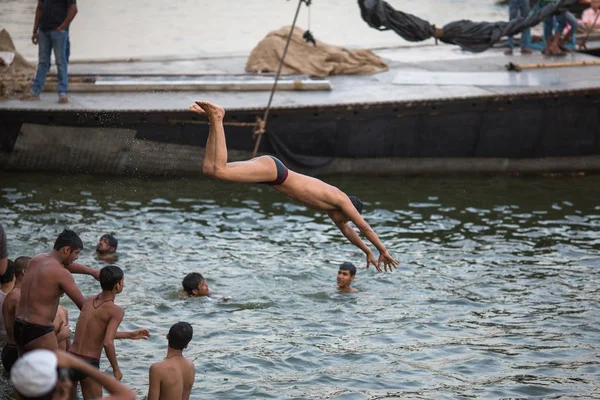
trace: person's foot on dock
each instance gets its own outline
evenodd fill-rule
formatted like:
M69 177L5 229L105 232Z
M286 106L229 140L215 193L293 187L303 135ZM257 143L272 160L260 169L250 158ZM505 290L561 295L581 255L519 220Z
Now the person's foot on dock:
M512 48L509 48L505 50L504 53L506 55L513 55L513 51Z
M68 96L66 95L60 95L59 98L58 102L61 104L65 104L69 102Z
M225 114L224 108L206 101L196 101L191 107L190 105L190 110L197 113L206 115L210 118L223 118Z
M522 47L524 48L521 48L521 54L524 55L528 55L532 54L532 50L526 47Z
M35 94L31 92L28 93L23 95L18 98L23 101L33 101L40 100L40 96Z

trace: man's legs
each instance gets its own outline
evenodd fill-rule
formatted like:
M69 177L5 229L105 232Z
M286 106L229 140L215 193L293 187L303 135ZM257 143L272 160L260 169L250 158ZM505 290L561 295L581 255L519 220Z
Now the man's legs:
M526 54L531 53L529 46L531 41L530 34L530 29L528 28L521 33L521 41L520 45L521 49L521 52ZM521 0L520 9L520 16L524 18L527 17L530 11L529 0Z
M57 31L51 32L52 45L54 49L54 52L58 75L58 93L60 102L67 102L68 72L67 51L68 31L57 32Z
M521 0L510 0L509 5L509 21L514 19L518 17L517 16L519 9L519 4ZM512 54L512 50L514 46L514 40L513 36L509 36L508 39L508 43L509 49L505 50L505 54L510 55Z
M45 32L41 30L38 30L38 64L35 78L33 82L31 91L34 96L39 96L44 88L47 73L50 67L50 60L52 49L52 42L50 36L50 32Z
M206 114L209 120L209 134L205 150L205 154L203 164L203 172L205 175L228 181L252 183L267 182L277 179L277 171L275 163L270 157L258 157L251 160L239 162L227 163L227 149L223 121L225 113L222 108L207 102L198 101L190 107L191 111L201 114Z

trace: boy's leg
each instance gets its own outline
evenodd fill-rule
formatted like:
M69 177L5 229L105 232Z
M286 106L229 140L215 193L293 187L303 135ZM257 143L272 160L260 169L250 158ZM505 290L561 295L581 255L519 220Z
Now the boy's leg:
M223 124L224 110L220 107L207 102L198 101L190 107L191 111L202 114L206 114L209 120L209 134L205 150L205 154L203 164L203 174L227 181L253 183L273 181L277 176L277 171L275 163L270 157L258 157L251 160L239 162L227 163L227 148Z
M35 78L32 85L31 93L35 96L39 96L44 88L46 80L46 76L50 67L50 60L52 49L52 43L50 37L50 33L38 29L38 64Z
M86 378L81 381L82 396L84 400L95 399L102 399L102 386L90 378Z
M60 102L67 102L68 73L67 50L68 31L57 32L57 31L51 32L52 44L54 51L58 75L58 93Z

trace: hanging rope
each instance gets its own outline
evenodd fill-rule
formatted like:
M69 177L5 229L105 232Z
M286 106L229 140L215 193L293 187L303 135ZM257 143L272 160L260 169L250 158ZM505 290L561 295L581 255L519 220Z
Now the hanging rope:
M263 118L257 117L257 121L255 125L254 134L256 141L253 153L253 157L256 157L257 152L263 135L264 134L273 98L276 90L277 84L281 71L287 52L298 16L302 3L306 3L307 6L310 6L312 0L299 0L297 8L292 25L277 72L275 78L268 103Z

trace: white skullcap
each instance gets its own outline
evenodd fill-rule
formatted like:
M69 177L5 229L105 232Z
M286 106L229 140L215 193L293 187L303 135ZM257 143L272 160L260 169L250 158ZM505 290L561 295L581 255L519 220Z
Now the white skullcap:
M16 361L11 370L11 381L17 391L21 394L28 397L36 397L44 395L50 392L55 386L57 382L57 358L54 352L40 349L28 352Z

